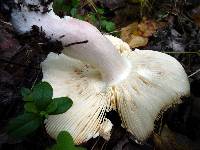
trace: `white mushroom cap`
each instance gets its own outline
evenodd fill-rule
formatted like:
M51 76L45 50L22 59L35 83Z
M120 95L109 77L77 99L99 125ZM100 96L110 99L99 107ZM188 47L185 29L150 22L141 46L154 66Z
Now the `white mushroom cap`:
M189 95L190 90L187 76L183 68L176 59L166 54L149 50L140 50L130 51L127 49L122 55L128 59L132 67L131 71L126 79L119 83L113 86L107 86L102 80L99 71L92 67L79 61L63 55L58 55L51 53L42 65L44 77L43 80L50 82L53 87L55 97L68 96L73 99L74 105L64 114L54 116L50 116L46 124L47 131L52 137L56 137L59 132L63 130L68 130L72 135L77 144L84 142L97 135L110 135L111 125L104 126L105 134L101 128L103 123L105 112L110 110L111 107L119 112L123 123L122 124L128 131L135 135L137 139L143 141L151 134L154 128L154 122L161 111L166 109L172 105L181 102L180 98L185 95ZM110 128L108 133L105 128Z

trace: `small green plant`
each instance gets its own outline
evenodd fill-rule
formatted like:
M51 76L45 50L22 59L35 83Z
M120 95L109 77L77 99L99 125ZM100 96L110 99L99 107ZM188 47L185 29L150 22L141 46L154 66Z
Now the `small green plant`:
M77 12L78 12L78 8L80 5L80 0L65 0L67 1L63 0L54 0L54 2L53 7L55 12L63 11L64 12L68 15L69 15L73 17L78 18L80 17Z
M49 149L47 150L85 150L85 149L80 147L76 147L73 141L73 139L71 135L67 132L65 131L61 131L57 137L57 140L55 145L54 145Z
M93 25L98 26L97 23L98 21L99 23L99 28L104 31L106 32L110 32L114 31L116 27L115 28L115 23L111 21L108 20L105 16L105 10L101 8L96 8L96 11L94 12L87 13L89 14L87 15L90 19L92 24L95 24Z
M48 118L48 115L55 115L60 114L65 112L71 107L73 103L71 99L66 97L54 98L52 100L53 94L53 89L49 83L45 82L40 82L34 86L32 90L26 88L22 88L21 93L23 97L23 101L25 102L24 107L24 113L11 120L8 125L8 134L16 138L21 138L31 133L37 129L39 128L39 126L43 124L44 120L44 119Z
M105 16L105 12L104 8L97 8L94 6L92 7L95 7L95 9L85 13L81 15L80 15L79 11L78 11L81 6L80 5L80 0L66 0L68 1L62 0L54 0L54 7L53 7L55 12L63 11L64 12L68 15L69 15L75 18L83 20L88 21L99 28L101 30L107 32L111 32L115 30L115 23L111 21L108 20Z

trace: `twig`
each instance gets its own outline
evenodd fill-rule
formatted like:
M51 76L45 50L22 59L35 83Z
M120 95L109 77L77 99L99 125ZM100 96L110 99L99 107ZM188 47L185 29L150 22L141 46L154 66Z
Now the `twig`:
M36 83L36 82L38 79L39 74L43 71L40 69L39 72L37 72L36 78L34 80L32 84L31 90L32 90Z
M162 51L163 53L172 54L198 54L196 55L200 56L200 52L172 52Z
M11 26L13 25L9 22L7 22L0 20L1 22L10 26Z
M193 73L188 76L188 78L189 78L200 72L200 69L197 70Z
M84 41L71 43L63 46L65 47L69 47L73 45L80 44L88 43L88 40L86 40Z
M98 137L98 138L92 147L91 150L94 150L95 146L96 146L100 139L100 137Z
M101 150L103 150L105 145L107 146L107 142L105 140L101 148Z
M96 6L94 2L92 1L94 0L87 0L90 5L92 6L95 11L96 13L97 11Z
M118 33L122 30L115 29L117 30L115 30L111 32L109 32L110 34L114 33Z

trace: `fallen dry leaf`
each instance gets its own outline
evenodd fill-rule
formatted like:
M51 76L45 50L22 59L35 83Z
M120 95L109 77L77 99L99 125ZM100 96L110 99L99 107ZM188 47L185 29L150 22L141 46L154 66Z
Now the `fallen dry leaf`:
M126 41L129 45L131 48L140 47L147 45L148 41L148 38L154 34L158 28L160 28L164 26L166 24L159 22L157 22L153 20L148 20L148 19L144 17L140 23L136 22L134 22L131 24L121 29L121 36L122 40Z
M143 18L142 22L138 24L138 31L139 35L145 37L149 37L153 35L153 33L155 33L157 29L157 25L158 23L152 20L148 20L145 18Z
M132 33L130 40L128 44L132 47L130 48L141 47L147 45L148 41L148 38L140 36L134 35Z

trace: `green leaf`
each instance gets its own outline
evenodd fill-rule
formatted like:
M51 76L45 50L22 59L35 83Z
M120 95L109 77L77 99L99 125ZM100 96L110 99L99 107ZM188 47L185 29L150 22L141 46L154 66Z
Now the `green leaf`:
M21 94L23 97L23 101L33 101L32 95L31 94L31 90L27 88L22 88L21 90Z
M23 97L23 101L29 102L33 101L33 98L31 93L30 95Z
M33 113L37 113L38 111L36 105L32 102L27 102L24 106L25 111L28 112Z
M75 147L75 146L72 136L66 131L61 131L57 137L57 143L56 141L57 145L56 143L52 148L49 149L52 150L86 150L83 148L79 147Z
M105 20L101 20L101 24L102 28L108 32L111 32L115 30L115 24L113 22Z
M70 13L72 17L76 17L77 13L77 9L76 8L72 8L70 11Z
M78 15L77 13L76 18L80 20L84 20L84 17L80 15Z
M21 90L21 95L24 97L30 95L31 91L30 89L26 88L23 87Z
M97 21L96 16L94 13L89 13L91 14L88 14L91 19L92 22L95 23Z
M63 4L64 5L60 6L59 11L61 11L69 13L71 9L71 7L67 5Z
M54 0L54 4L55 3L59 5L63 5L64 4L64 0Z
M73 8L74 7L78 7L79 3L80 5L80 0L72 0L71 4Z
M72 145L74 148L74 144L72 136L66 131L61 131L57 137L57 143L58 145L67 146L64 148L68 148L66 147L70 148Z
M97 13L100 13L98 14L103 15L104 13L104 9L98 8L97 9Z
M53 99L53 103L54 103L56 104L53 104L57 106L55 110L56 111L54 111L48 114L53 115L60 114L65 112L72 106L73 102L70 98L66 97L61 97L59 98L55 98ZM47 110L48 113L50 110ZM53 105L52 107L54 107Z
M70 11L71 7L72 6L66 5L64 0L54 0L53 5L53 9L56 13L57 12L63 11L68 13Z
M32 94L33 99L36 105L39 110L43 110L51 103L53 94L53 89L49 83L45 82L40 82L40 83L34 86Z
M45 117L43 118L48 118L48 113L44 111L42 111L39 113L42 118Z
M58 143L54 145L50 150L76 150L76 147L74 145L73 139L70 134L66 131L61 131L57 137L57 142L55 143Z
M8 134L9 134L14 137L20 138L25 136L33 132L34 131L40 126L41 122L41 117L40 119L37 115L30 113L24 113L24 114L17 117L9 122L8 127Z
M50 114L56 111L57 107L57 103L53 101L47 106L46 111L49 115Z

